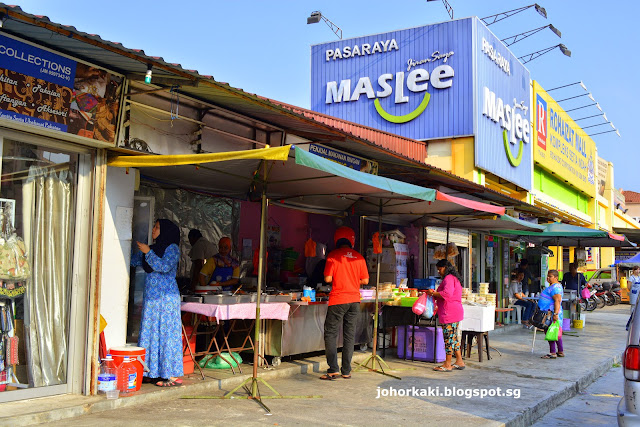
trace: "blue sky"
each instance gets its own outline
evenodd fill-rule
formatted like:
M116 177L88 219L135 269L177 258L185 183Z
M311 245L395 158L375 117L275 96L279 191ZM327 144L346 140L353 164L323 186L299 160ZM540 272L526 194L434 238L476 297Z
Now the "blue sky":
M307 108L310 103L310 45L337 39L325 24L306 25L306 18L313 10L319 10L343 30L343 39L429 24L449 19L442 2L421 0L384 1L376 0L319 0L315 1L277 0L173 1L157 0L153 2L112 0L108 2L94 3L75 1L28 0L17 2L26 12L48 16L52 21L73 26L79 29L165 59L250 92ZM527 64L533 78L546 89L582 80L623 136L619 138L613 133L594 136L599 155L614 164L616 187L640 192L640 157L639 115L631 107L640 94L636 76L640 67L638 20L640 1L606 2L599 0L538 0L548 13L548 19L543 19L532 8L490 27L498 37L503 38L551 23L563 32L561 40L547 29L511 47L518 57L562 42L572 51L572 58L567 58L557 49ZM474 15L482 17L532 4L532 0L448 0L454 9L455 19ZM552 92L556 99L584 94L579 85ZM573 112L575 119L600 113L594 106ZM562 104L566 109L591 103L586 96ZM601 118L579 121L582 126L603 123ZM590 128L593 133L612 129L606 125Z

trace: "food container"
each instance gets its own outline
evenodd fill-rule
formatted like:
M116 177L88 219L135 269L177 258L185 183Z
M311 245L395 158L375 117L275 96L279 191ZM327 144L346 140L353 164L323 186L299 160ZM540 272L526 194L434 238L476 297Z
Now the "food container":
M375 289L360 289L361 298L364 299L370 299L375 298Z
M292 292L288 295L290 295L292 300L299 300L302 295L302 293L300 292Z
M218 305L234 304L238 303L238 299L236 296L224 295L204 295L204 302L208 304L220 304Z
M408 307L412 307L415 302L418 298L416 297L402 297L400 301L400 305L403 306Z
M285 295L262 295L261 303L262 302L268 303L271 302L290 302L291 300L291 296L292 295L289 294Z
M252 298L252 295L236 295L237 303L249 303L254 302L256 301L256 297Z
M202 294L213 291L220 290L220 286L214 285L215 284L212 284L204 286L197 285L195 288L195 292L199 294Z
M191 302L202 303L203 301L203 296L199 295L182 295L182 301L185 302Z

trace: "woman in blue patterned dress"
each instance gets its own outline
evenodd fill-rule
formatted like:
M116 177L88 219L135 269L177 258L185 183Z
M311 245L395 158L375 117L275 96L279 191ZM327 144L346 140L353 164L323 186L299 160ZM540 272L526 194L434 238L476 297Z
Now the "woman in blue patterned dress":
M148 379L157 379L156 385L164 387L182 385L183 367L180 304L180 297L176 279L176 272L180 255L179 247L180 235L179 229L171 220L161 219L155 223L151 234L156 243L150 246L137 241L140 251L133 255L131 265L143 267L146 273L141 326L138 345L146 349L146 363L150 370L146 375Z

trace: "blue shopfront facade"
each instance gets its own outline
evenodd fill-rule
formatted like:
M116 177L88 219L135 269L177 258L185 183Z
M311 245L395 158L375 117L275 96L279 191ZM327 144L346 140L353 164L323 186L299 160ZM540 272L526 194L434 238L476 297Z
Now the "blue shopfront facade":
M474 166L528 190L532 187L532 140L529 72L488 28L477 18L473 17L409 29L315 45L311 49L311 108L318 112L417 140L438 140L468 136L474 136Z

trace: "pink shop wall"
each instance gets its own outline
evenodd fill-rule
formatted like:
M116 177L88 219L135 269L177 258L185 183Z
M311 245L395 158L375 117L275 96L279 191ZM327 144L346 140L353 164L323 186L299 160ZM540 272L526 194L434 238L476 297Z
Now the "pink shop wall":
M281 245L282 249L291 247L300 254L295 266L304 267L304 244L310 236L314 241L327 245L328 250L333 250L333 235L336 228L335 218L328 216L308 213L276 206L270 206L268 225L280 225L281 239ZM243 239L252 239L252 249L255 250L259 245L260 219L260 203L241 202L239 239L236 245L237 251L241 252ZM358 227L353 227L357 235Z
M272 226L279 226L280 230L281 248L287 248L291 247L300 254L295 266L302 267L304 263L304 245L308 237L309 229L309 217L314 215L304 212L277 206L269 206L268 224ZM252 239L252 250L258 249L259 244L260 222L260 210L261 206L259 203L241 202L240 217L240 225L238 249L241 250L243 239Z

